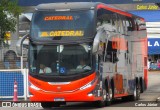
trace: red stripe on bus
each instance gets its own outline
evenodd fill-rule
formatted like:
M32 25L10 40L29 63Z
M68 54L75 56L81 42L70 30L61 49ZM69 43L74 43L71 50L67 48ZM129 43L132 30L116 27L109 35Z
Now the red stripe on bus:
M101 9L101 8L112 11L113 12L120 13L118 14L124 15L129 17L133 17L131 16L133 15L126 12L116 9L109 7L101 4L97 6L97 9Z
M146 69L144 69L144 80L146 88L147 90L148 84L148 70Z
M123 96L128 96L128 93L123 93L125 94L116 94L115 93L114 98L125 97Z

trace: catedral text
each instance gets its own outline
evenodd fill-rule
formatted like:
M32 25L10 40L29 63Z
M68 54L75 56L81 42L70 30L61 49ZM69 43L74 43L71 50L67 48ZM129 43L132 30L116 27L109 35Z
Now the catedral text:
M48 16L44 17L45 22L46 21L57 20L73 20L73 17L71 16Z
M70 31L56 31L44 32L40 32L40 37L52 37L65 36L73 36L80 37L84 35L84 31L78 30L76 31L72 30Z

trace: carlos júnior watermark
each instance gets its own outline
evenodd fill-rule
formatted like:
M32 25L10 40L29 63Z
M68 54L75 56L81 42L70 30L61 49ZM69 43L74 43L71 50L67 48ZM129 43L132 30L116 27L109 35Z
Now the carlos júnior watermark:
M138 107L158 107L159 105L159 103L155 102L135 102L135 105L133 106Z

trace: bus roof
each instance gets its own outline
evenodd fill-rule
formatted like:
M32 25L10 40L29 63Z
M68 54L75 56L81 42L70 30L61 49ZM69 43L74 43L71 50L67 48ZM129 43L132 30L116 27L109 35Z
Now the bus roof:
M54 9L52 10L57 9L63 9L61 8L66 9L91 9L89 8L94 7L99 3L97 2L65 2L67 3L63 2L65 3L53 3L41 4L36 7L36 8L41 10L42 8L42 10L45 9Z
M58 10L69 9L73 10L76 9L74 10L79 9L90 9L97 8L97 6L102 7L100 8L107 7L108 10L124 15L131 17L137 17L142 19L141 17L134 15L124 10L120 9L108 4L106 4L99 2L66 2L62 3L49 3L41 4L36 7L37 10Z

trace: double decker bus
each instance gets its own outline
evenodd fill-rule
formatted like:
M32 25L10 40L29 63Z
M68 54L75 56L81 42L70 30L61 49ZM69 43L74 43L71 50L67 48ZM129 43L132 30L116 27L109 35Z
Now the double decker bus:
M140 93L144 91L147 87L147 37L145 23L143 18L134 15L106 4L90 2L77 2L73 3L57 3L41 4L37 6L32 18L29 42L29 52L28 56L29 62L29 84L30 100L41 102L43 108L58 106L67 102L93 102L100 107L108 105L116 98L138 100L140 97ZM46 72L40 72L41 64L48 66ZM22 39L17 46L18 53L21 54L21 45ZM85 66L78 68L82 59L85 63Z

